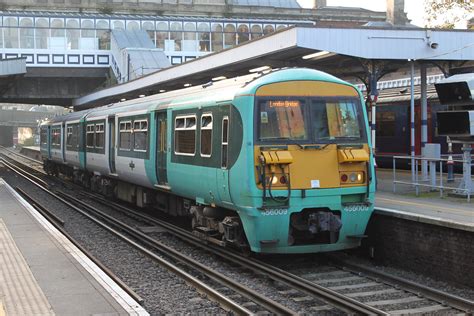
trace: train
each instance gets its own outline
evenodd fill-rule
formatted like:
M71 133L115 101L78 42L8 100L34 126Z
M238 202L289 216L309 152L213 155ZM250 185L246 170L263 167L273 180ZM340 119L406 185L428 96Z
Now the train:
M54 118L40 125L40 147L45 171L53 175L61 174L86 187L105 196L187 219L195 234L220 245L263 254L317 253L353 248L360 245L373 209L375 188L374 161L369 138L368 121L362 94L356 87L324 72L303 68L287 68L222 80L71 113Z
M382 92L377 104L376 117L376 147L375 154L377 166L383 168L393 168L393 156L410 156L411 152L410 95L407 89L390 89ZM441 145L441 154L448 156L448 144L447 137L439 135L437 121L437 112L449 110L450 106L441 104L433 85L428 88L427 109L427 143L436 143ZM421 107L420 92L418 88L415 91L415 148L415 155L422 155L421 130ZM410 168L409 160L399 160L397 163L397 168ZM461 144L452 144L453 154L461 154Z

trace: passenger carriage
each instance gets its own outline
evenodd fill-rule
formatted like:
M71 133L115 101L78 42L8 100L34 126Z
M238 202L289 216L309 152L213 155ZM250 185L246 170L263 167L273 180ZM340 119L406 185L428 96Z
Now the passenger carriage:
M372 210L374 198L373 159L368 138L367 119L361 94L355 87L325 73L307 69L285 69L262 75L257 74L122 102L54 119L42 126L42 153L49 170L73 175L74 179L99 192L142 206L150 207L175 215L190 216L195 233L217 243L249 248L253 252L272 253L294 253L331 251L359 246ZM70 139L78 140L76 156L66 145ZM59 125L60 141L54 133Z

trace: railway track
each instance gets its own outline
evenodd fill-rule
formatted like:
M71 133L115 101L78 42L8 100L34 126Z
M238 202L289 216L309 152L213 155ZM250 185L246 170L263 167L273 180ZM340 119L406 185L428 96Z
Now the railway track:
M324 271L314 272L315 268L313 263L307 269L299 271L290 265L281 269L272 264L268 264L258 260L242 257L241 253L236 253L211 245L205 245L195 236L183 229L119 204L107 200L94 194L84 193L85 196L105 205L111 206L121 212L142 219L144 223L153 223L162 227L188 242L193 244L236 264L253 271L258 274L265 274L277 282L287 286L280 286L279 292L289 295L294 299L299 301L315 299L321 299L321 290L330 295L336 292L343 298L348 297L374 308L372 313L393 315L400 314L460 314L471 313L474 309L474 302L451 294L427 287L423 285L370 268L345 261L336 256L330 255L326 256L329 266L317 268ZM325 305L312 310L330 310L331 306ZM326 301L335 304L330 297L324 297ZM398 308L405 304L408 308Z
M0 153L1 153L6 156L16 160L24 164L27 163L29 168L36 171L37 173L45 175L46 174L43 170L43 165L42 167L43 162L27 156L19 153L15 151L0 145ZM15 157L17 158L12 158Z
M89 212L93 213L102 219L107 219L106 222L114 222L112 226L103 223L98 225L119 228L121 232L118 233L114 232L118 236L125 230L128 236L132 236L136 239L140 239L146 247L161 250L162 253L171 254L174 259L182 263L199 265L191 259L182 257L178 252L161 245L138 230L121 223L91 206L79 200L64 193L58 192L52 192L45 187L35 183L34 179L30 179L27 172L18 170L19 168L3 160L7 166L24 177L28 178L30 182L34 183L42 188L44 191L72 207L76 210L84 212L85 207L87 210L84 215L90 217ZM297 312L287 308L277 302L275 302L246 287L223 276L216 276L214 271L202 266L192 268L199 270L209 278L220 282L220 287L224 286L226 289L230 289L251 301L254 308L250 311L243 308L246 311L241 310L237 313L268 312L278 314L297 314ZM332 309L336 306L344 312L362 314L384 314L377 310L363 305L357 302L339 295L332 297L332 293L328 294L327 291L312 288L310 292L317 293L316 297L318 301L322 299L329 300L333 306L322 306L315 308ZM280 282L289 282L283 277L278 277L274 274L274 279ZM220 302L221 297L217 297L216 293L209 294L209 296ZM228 302L222 305L229 309L236 307ZM199 240L193 235L188 235L194 238L194 243L200 244ZM122 236L120 237L125 240L131 238ZM234 254L235 258L239 258L240 254ZM250 305L248 301L241 304L244 305ZM172 264L169 264L169 268L176 267ZM300 283L299 287L306 287ZM103 199L106 204L110 203ZM151 252L146 255L152 256ZM263 271L258 270L260 274ZM250 266L245 267L250 269ZM261 307L255 307L256 305Z
M338 292L380 309L391 315L405 315L410 314L423 315L427 314L434 315L470 315L474 309L474 302L448 293L433 289L421 284L368 267L350 262L338 255L324 255L325 263L320 267L321 271L314 273L314 268L305 263L299 263L292 262L279 267L312 282L326 286Z
M200 239L185 230L122 205L105 199L101 196L89 193L81 193L85 199L89 198L116 211L139 220L145 223L159 226L174 235L187 242L218 256L231 263L253 272L257 275L264 275L278 284L278 292L283 295L291 296L294 301L325 301L322 305L312 306L311 312L338 309L348 313L384 315L414 313L455 314L468 313L474 309L474 303L449 294L438 291L429 291L421 285L398 278L396 283L393 276L381 274L374 270L337 261L332 265L333 270L328 270L324 272L314 272L314 266L306 271L291 270L288 272L258 260L244 257L240 254L202 243ZM263 310L284 314L297 312L286 309L277 312L266 306ZM90 207L73 197L67 198L84 208ZM146 234L137 230L133 234L147 239ZM392 307L404 304L412 307L401 309ZM147 246L152 248L153 241L149 240ZM123 231L123 224L116 224ZM174 259L181 263L186 259ZM378 297L383 297L383 299L372 299ZM251 295L245 296L250 299Z

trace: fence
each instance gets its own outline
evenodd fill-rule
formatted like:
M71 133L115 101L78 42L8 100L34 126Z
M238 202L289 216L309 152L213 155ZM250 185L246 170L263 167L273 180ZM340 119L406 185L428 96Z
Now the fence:
M426 158L419 156L393 156L393 192L396 193L396 185L398 184L415 186L416 197L420 195L420 188L428 188L431 190L439 190L441 198L446 190L452 191L458 195L466 196L468 202L470 202L471 190L471 186L461 183L465 180L463 178L458 186L450 186L445 183L451 182L455 183L454 178L450 180L447 170L443 165L453 164L453 169L456 164L461 164L461 170L465 162L463 159L457 159L458 157L462 158L462 155L452 155L454 159L442 158L436 159L430 158ZM396 170L396 160L410 160L413 168L412 169L412 177L411 181L398 180ZM426 161L429 165L429 172L428 177L421 175L419 166L422 161ZM471 164L472 169L473 164Z

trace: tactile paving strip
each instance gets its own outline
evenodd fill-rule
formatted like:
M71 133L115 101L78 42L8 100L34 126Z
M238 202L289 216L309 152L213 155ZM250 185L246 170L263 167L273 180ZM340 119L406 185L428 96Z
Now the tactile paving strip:
M0 297L2 298L4 311L8 316L15 315L55 315L47 299L35 279L24 258L15 243L3 220L0 217ZM0 316L3 312L0 308Z

